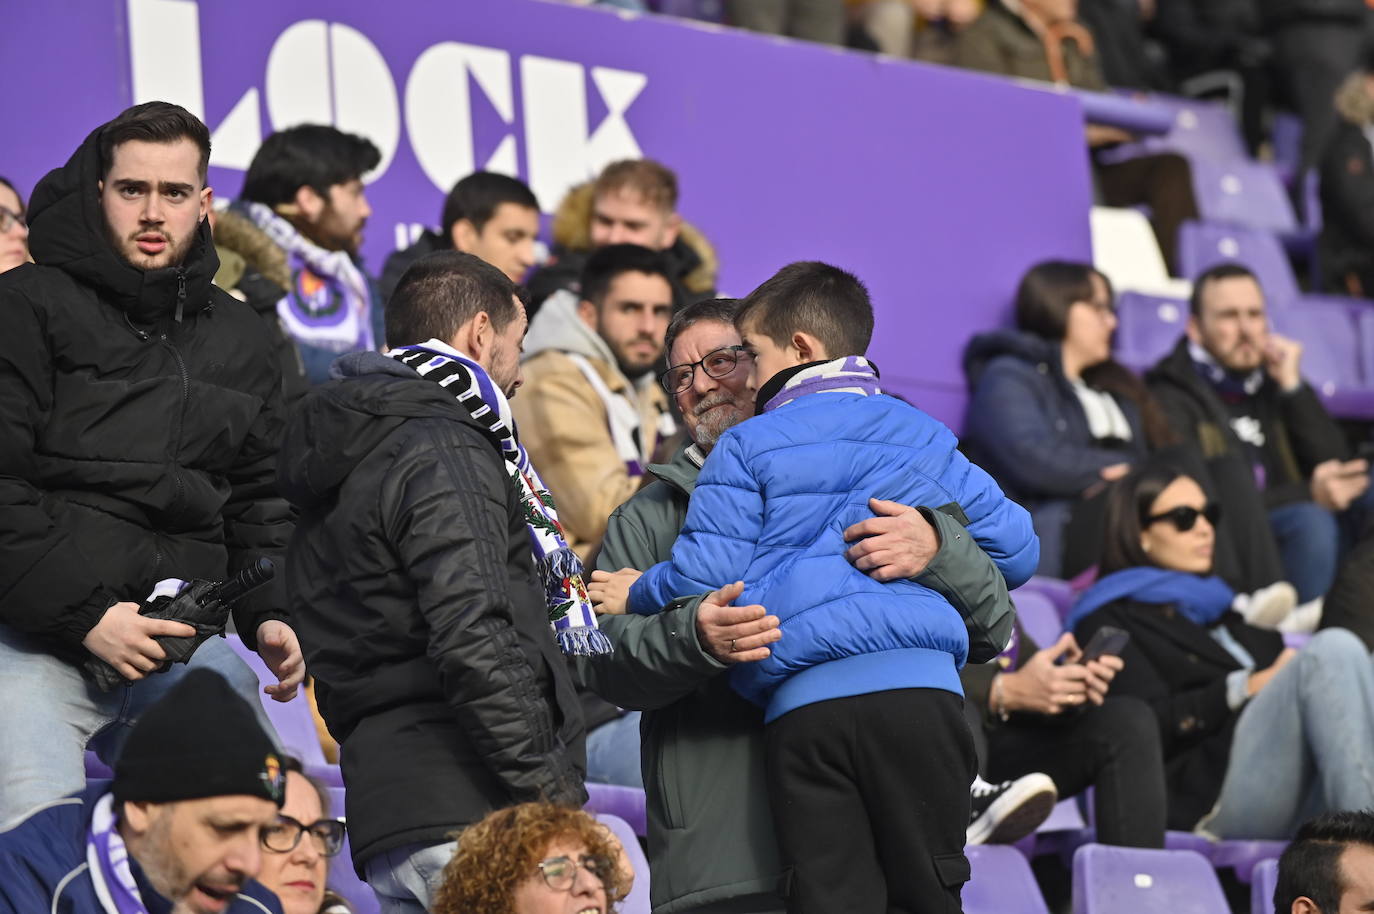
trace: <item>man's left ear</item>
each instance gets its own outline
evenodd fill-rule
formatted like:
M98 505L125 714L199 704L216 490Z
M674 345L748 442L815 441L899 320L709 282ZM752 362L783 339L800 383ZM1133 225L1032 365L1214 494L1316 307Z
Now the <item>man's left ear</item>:
M200 220L203 221L209 214L213 205L213 189L208 185L200 192Z

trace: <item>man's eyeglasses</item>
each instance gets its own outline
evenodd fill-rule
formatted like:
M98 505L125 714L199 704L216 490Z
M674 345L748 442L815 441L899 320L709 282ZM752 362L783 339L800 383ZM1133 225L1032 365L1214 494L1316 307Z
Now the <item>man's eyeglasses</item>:
M277 822L263 829L261 836L261 843L265 849L278 853L289 853L299 845L302 835L308 832L316 847L324 856L331 857L337 855L341 850L345 834L345 822L337 819L322 819L308 825L303 824L289 816L280 815Z
M24 214L15 212L5 207L0 206L0 233L6 233L12 230L16 224L20 226L27 227L27 225Z
M709 352L700 360L671 367L659 376L659 381L664 390L671 395L676 395L686 390L692 385L695 371L699 366L709 377L718 379L728 376L735 368L741 358L751 358L750 353L741 345L735 345Z
M576 861L566 855L546 859L537 864L548 887L555 891L569 891L575 883L578 866L584 868L605 885L615 864L609 857L601 856L584 855Z
M1158 514L1146 517L1146 526L1165 521L1170 523L1180 532L1190 531L1196 524L1199 517L1205 517L1212 526L1216 527L1221 515L1221 507L1219 503L1209 502L1200 510L1191 506L1180 506Z

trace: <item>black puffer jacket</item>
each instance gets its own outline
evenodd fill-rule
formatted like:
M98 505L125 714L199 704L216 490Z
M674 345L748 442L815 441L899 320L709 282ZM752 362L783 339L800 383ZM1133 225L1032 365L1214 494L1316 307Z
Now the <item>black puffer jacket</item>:
M202 222L183 267L142 272L119 257L107 239L98 195L99 159L97 130L62 168L53 171L35 188L29 216L35 261L0 276L0 466L0 621L48 640L56 651L74 660L85 656L80 642L114 601L144 599L155 582L166 577L219 579L263 554L280 562L291 533L290 508L275 492L275 456L281 430L279 368L254 311L210 284L218 264L207 223ZM239 606L235 618L249 645L261 620L284 617L283 587L262 589Z
M536 581L523 507L499 453L448 391L377 352L345 355L334 367L339 378L311 391L293 414L283 446L280 479L283 492L302 509L288 570L288 591L308 665L316 677L322 715L340 744L354 859L359 868L373 855L410 843L439 840L497 807L540 798L578 805L585 801L583 723L567 667L552 637L541 588Z

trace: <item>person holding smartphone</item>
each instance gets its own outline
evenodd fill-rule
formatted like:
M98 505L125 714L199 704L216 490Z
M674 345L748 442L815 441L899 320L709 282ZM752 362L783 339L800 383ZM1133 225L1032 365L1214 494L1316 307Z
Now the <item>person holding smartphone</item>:
M1153 710L1164 753L1168 787L1168 826L1226 839L1288 839L1314 812L1374 808L1374 773L1368 763L1369 746L1374 745L1374 664L1364 643L1348 630L1333 627L1317 632L1300 652L1286 647L1280 634L1254 627L1230 608L1235 595L1221 579L1211 575L1218 509L1195 480L1169 464L1155 463L1136 470L1109 493L1102 576L1082 597L1068 618L1068 625L1080 640L1110 626L1130 632L1113 691L1145 700Z

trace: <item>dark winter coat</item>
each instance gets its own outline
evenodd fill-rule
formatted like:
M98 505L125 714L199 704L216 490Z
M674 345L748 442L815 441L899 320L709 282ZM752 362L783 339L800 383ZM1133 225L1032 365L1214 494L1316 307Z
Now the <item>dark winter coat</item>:
M416 242L407 248L392 252L385 261L382 274L378 284L380 292L379 303L384 304L389 302L406 270L414 263L428 254L453 248L445 237L433 231L425 230Z
M1374 149L1364 129L1348 120L1342 120L1334 130L1320 160L1320 182L1323 225L1319 243L1319 253L1324 280L1329 291L1374 298Z
M1137 696L1151 705L1158 721L1165 760L1169 801L1168 828L1189 831L1212 809L1220 792L1229 761L1230 746L1240 712L1228 706L1226 675L1241 668L1234 657L1209 635L1208 631L1169 605L1146 604L1127 599L1106 605L1083 619L1073 631L1080 644L1086 644L1095 632L1108 624L1128 631L1132 638L1120 656L1125 666L1112 682L1112 694ZM1258 670L1270 666L1284 648L1281 635L1249 626L1236 612L1226 611L1220 622L1252 656Z
M37 261L0 275L0 310L6 325L0 336L0 621L43 639L73 660L85 656L81 640L116 600L141 601L160 578L219 579L264 555L281 563L291 529L289 506L275 492L275 458L282 426L280 369L260 319L250 307L211 285L218 263L207 222L202 222L182 266L143 272L122 259L109 242L97 191L100 172L97 133L91 134L66 165L47 175L35 189L29 214L31 251ZM239 631L250 646L262 620L285 617L284 591L274 584L241 601L235 613Z
M307 663L315 677L321 714L340 747L353 856L358 868L378 853L415 842L438 842L497 808L540 798L580 806L585 800L583 722L566 664L552 637L542 586L536 581L523 505L498 451L449 391L380 353L356 353L338 360L335 379L311 391L293 413L283 446L280 481L284 494L302 510L288 568L288 590Z

